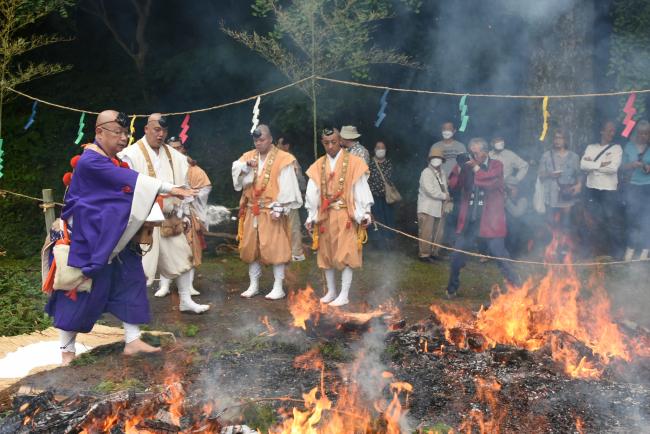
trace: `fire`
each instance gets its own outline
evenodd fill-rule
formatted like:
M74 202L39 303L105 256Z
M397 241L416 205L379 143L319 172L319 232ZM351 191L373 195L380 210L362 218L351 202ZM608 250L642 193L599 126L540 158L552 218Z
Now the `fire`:
M602 285L602 276L592 279L589 292L583 290L577 274L572 265L550 267L548 273L536 283L531 278L520 287L508 287L507 292L493 291L490 306L473 315L467 311L455 311L434 305L430 307L444 327L447 340L461 347L468 347L467 334L472 332L477 333L486 341L484 346L477 344L472 349L484 350L499 343L523 348L533 351L549 346L553 359L564 365L566 374L576 378L598 378L604 368L595 366L594 361L565 344L560 344L553 332L561 332L575 338L593 353L599 364L605 365L615 358L630 361L633 354L644 355L638 350L645 347L626 337L612 319L610 302L605 289ZM571 258L567 255L566 262L570 265ZM558 242L554 241L550 249Z
M265 327L266 327L266 331L261 333L261 335L264 334L268 336L273 336L277 333L275 329L270 322L270 321L267 315L265 315L260 318L260 320Z
M471 434L475 432L482 434L496 433L501 432L501 426L507 414L507 408L501 404L497 396L501 389L501 385L495 380L488 380L477 377L475 378L476 394L477 399L488 407L490 416L488 418L488 413L474 407L470 412L468 417L460 424L459 431L467 434Z
M292 326L307 330L307 322L317 325L322 317L326 315L329 318L339 323L351 323L362 324L367 323L375 318L395 318L399 316L399 310L391 301L379 306L375 309L362 312L351 312L347 311L321 303L313 288L309 285L303 290L290 292L288 299L289 310L293 318Z
M165 385L167 389L166 398L166 403L169 404L169 413L171 417L171 420L174 425L180 426L180 419L183 413L184 391L178 375L176 374L171 374L165 381Z
M316 347L301 355L297 356L294 360L293 365L295 368L309 370L320 370L324 368L324 363L321 356L319 348Z

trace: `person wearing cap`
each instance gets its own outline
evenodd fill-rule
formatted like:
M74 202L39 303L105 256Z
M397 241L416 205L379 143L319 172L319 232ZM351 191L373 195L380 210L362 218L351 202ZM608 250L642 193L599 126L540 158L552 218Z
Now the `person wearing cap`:
M191 296L192 258L192 250L184 233L183 219L190 217L189 208L176 198L163 196L160 200L165 219L162 226L153 229L153 242L143 258L143 263L148 285L151 285L157 272L161 275L161 286L158 291L158 295L169 291L164 285L175 279L179 294L179 310L196 313L206 312L211 306L195 303ZM188 186L188 158L165 143L168 131L167 119L159 113L154 113L148 117L144 130L145 134L140 140L123 150L119 155L135 171L178 186Z
M439 247L429 243L441 244L444 234L445 217L450 199L447 176L443 168L445 158L441 149L430 149L428 159L429 163L420 175L417 207L419 239L424 240L419 242L419 260L425 262L431 262L438 259Z
M235 191L242 191L240 203L238 236L240 257L242 261L249 264L249 273L250 283L248 289L240 295L245 298L251 298L259 293L259 281L262 271L262 265L269 265L273 267L274 280L273 289L264 297L271 300L278 300L286 296L283 286L286 265L292 258L291 242L288 215L292 209L298 209L303 205L302 197L294 168L295 156L276 147L268 125L261 124L251 133L255 149L246 152L237 160L232 163L232 177Z
M321 138L326 154L318 159L307 170L308 182L305 200L308 216L304 226L313 234L313 248L318 251L317 256L318 267L324 270L328 292L319 301L337 307L349 304L349 293L353 276L353 270L362 266L362 247L367 234L366 229L371 221L371 208L374 202L368 183L369 169L363 159L341 149L341 141L338 130L334 128L323 128ZM341 291L337 294L335 273L337 269L342 271Z
M150 322L150 312L140 246L135 240L138 232L154 207L156 196L161 193L183 198L197 194L192 190L179 188L168 182L164 182L133 171L116 158L116 154L126 146L129 135L127 116L114 110L106 110L99 114L96 121L94 142L84 146L83 154L72 161L74 171L71 175L60 220L55 221L60 226L52 231L53 244L58 239L69 240L69 251L66 264L57 264L56 260L50 261L47 248L43 257L44 270L48 270L43 289L51 295L44 310L53 318L53 324L59 331L62 364L67 365L74 359L77 333L89 333L101 315L107 311L123 322L125 333L124 355L156 352L160 350L141 341L139 325ZM70 287L62 288L57 280L58 269L66 266L79 270L79 283L69 282Z
M202 168L198 166L197 162L188 156L187 143L183 143L179 137L170 137L167 142L169 146L187 157L189 165L188 174L188 181L190 188L195 189L199 192L196 197L189 198L183 201L184 206L189 206L189 218L186 217L186 223L187 227L185 234L192 249L192 265L190 281L191 285L190 292L192 296L200 295L193 285L196 268L200 266L202 262L202 253L206 246L205 238L203 234L208 231L207 212L209 195L212 189L211 181L206 173ZM169 294L169 281L161 275L161 289L166 288L166 293L155 293L160 297ZM163 279L167 280L166 285L163 285Z
M370 164L370 154L368 150L357 140L361 135L357 130L356 126L343 126L340 131L341 146L353 155L355 155L363 159L367 166Z

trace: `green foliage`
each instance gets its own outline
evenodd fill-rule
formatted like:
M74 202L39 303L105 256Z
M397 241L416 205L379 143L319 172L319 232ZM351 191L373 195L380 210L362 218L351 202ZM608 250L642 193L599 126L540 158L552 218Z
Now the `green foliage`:
M82 354L76 357L71 363L72 366L86 366L94 364L98 361L97 355L94 352L90 351Z
M427 426L420 428L413 433L415 434L446 434L454 432L453 428L446 424L441 422L439 422L431 426Z
M246 423L246 424L260 432L268 432L269 429L277 423L276 410L270 404L265 404L249 403L242 408L242 418Z
M613 10L614 20L610 51L609 74L615 76L615 89L620 90L630 90L644 88L650 88L650 76L648 72L650 68L650 3L644 0L615 0Z
M54 63L43 62L29 63L19 62L20 57L40 48L56 43L71 40L57 35L49 35L31 34L25 37L25 28L40 21L47 16L54 12L65 13L65 8L73 4L74 0L0 0L0 132L1 134L2 108L7 91L6 87L15 87L39 78L59 73L70 68L70 66Z
M199 330L199 327L194 324L187 324L183 331L184 336L189 337L194 337L198 334Z
M42 309L48 297L40 291L40 267L37 260L21 261L0 258L0 336L12 336L45 329L51 325L51 321Z
M105 380L99 383L92 388L93 391L97 393L107 394L110 393L123 390L127 390L144 391L145 387L143 383L137 379L131 378L127 378L120 382L116 383L110 380Z
M342 1L326 0L255 0L252 6L252 15L262 17L273 14L274 29L265 35L256 32L250 33L229 29L222 25L222 31L257 53L275 66L291 80L295 81L313 74L326 75L343 71L350 71L354 77L367 80L371 65L394 64L405 66L417 66L408 56L394 50L381 48L374 44L372 36L378 22L390 18L395 11L391 2L386 0L346 0ZM310 99L315 97L316 89L311 89L311 83L305 83L301 88ZM410 0L401 3L416 5L420 2Z
M324 359L332 361L339 362L347 361L352 359L351 355L346 351L345 347L342 343L335 341L328 342L324 342L319 345L319 350Z

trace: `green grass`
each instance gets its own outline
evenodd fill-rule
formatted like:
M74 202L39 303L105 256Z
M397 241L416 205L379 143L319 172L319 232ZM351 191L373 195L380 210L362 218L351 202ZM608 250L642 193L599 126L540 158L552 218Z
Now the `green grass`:
M48 328L52 323L50 318L44 313L43 308L49 297L41 291L40 258L22 259L23 260L0 258L0 336L12 336L31 332Z
M137 379L132 378L128 378L116 383L110 380L105 380L99 383L92 388L93 392L105 394L112 393L118 391L125 390L129 390L144 391L146 388L144 384Z
M249 403L242 408L242 418L248 426L260 432L266 432L277 423L276 410L269 404Z
M96 363L98 359L96 354L91 351L90 352L86 352L76 357L75 358L71 363L72 366L85 366L90 365Z

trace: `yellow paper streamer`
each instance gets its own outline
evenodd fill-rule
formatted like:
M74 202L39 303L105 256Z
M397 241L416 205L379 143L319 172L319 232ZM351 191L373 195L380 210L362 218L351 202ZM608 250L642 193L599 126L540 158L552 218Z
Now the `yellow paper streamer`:
M134 141L135 135L135 131L134 124L136 119L136 115L133 115L131 120L130 127L130 134L129 141L127 146L130 146Z
M360 225L359 224L357 232L357 236L358 250L361 251L363 246L363 244L367 243L368 239L368 236L366 228Z
M319 235L320 225L318 224L314 224L312 234L312 244L311 248L315 251L319 249Z
M545 96L543 100L543 127L542 132L539 139L540 141L544 141L548 130L548 120L550 116L550 114L548 110L548 103L549 97Z

